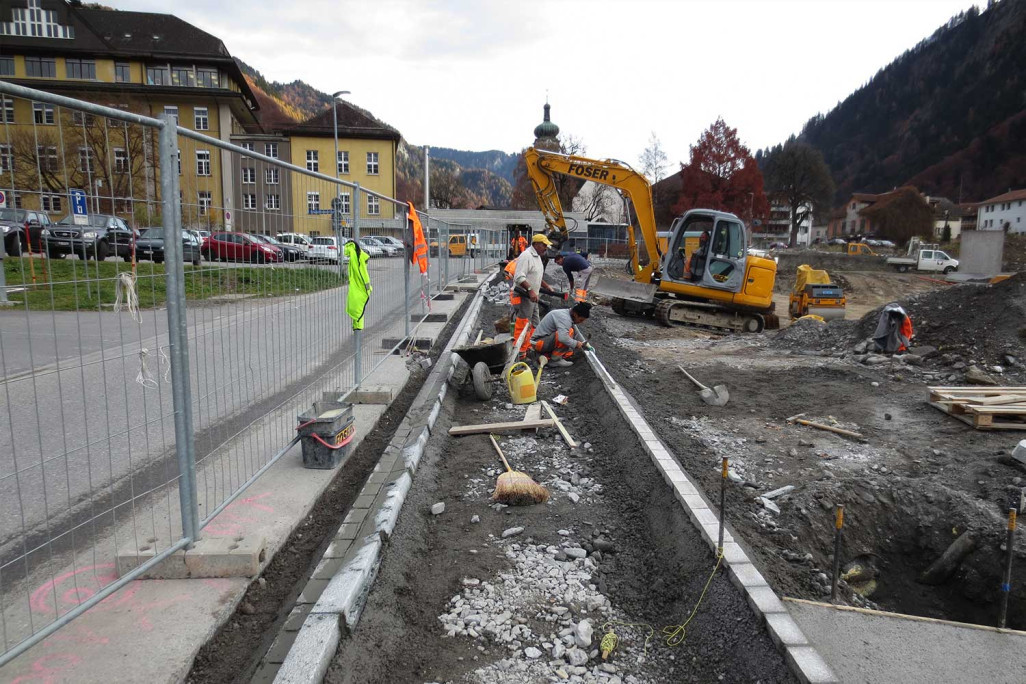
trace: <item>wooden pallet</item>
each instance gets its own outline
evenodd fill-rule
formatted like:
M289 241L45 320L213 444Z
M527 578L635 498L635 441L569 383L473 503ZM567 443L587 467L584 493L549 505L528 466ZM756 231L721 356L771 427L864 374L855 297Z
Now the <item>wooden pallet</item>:
M929 404L979 430L1026 430L1026 387L929 387L930 395Z

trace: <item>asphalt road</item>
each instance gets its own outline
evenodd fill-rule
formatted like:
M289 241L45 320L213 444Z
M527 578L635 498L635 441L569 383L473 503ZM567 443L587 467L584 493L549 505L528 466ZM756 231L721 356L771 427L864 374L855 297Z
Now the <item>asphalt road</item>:
M167 314L162 310L141 312L140 323L124 312L51 312L0 311L0 478L0 566L13 556L12 546L28 548L74 530L74 545L87 543L93 524L112 500L119 502L119 520L133 512L132 499L146 494L154 484L176 477L173 400L167 359ZM210 510L264 464L275 452L253 453L241 446L248 426L275 411L295 414L302 409L289 401L300 389L328 377L341 390L353 385L354 334L345 311L346 287L309 294L272 298L234 297L226 291L222 300L191 302L187 310L191 393L198 460L218 458L214 488L206 487L205 510ZM371 259L369 270L374 291L367 309L361 356L364 374L382 358L382 338L403 336L403 259ZM419 277L411 277L410 312L420 312ZM472 262L450 263L450 279L473 267ZM284 446L294 434L284 426L274 441ZM431 260L431 281L437 286L438 260Z

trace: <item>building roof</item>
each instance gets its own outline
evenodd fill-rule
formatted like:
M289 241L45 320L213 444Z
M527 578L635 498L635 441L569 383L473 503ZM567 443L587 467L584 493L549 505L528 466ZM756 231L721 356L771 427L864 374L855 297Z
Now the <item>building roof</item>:
M44 11L53 11L56 23L72 28L73 38L34 36L3 35L4 51L17 51L28 54L73 55L84 57L120 57L176 63L201 63L222 68L236 81L251 107L257 107L256 99L238 66L220 39L173 15L156 13L95 9L70 5L61 0L41 0L40 5ZM13 2L2 2L0 6L0 23L11 22L13 15Z
M908 198L913 197L917 198L925 204L926 201L916 188L909 186L902 186L890 192L874 196L877 199L872 204L859 210L859 215L870 215L885 209L891 205Z
M401 137L400 133L394 128L377 119L367 111L345 101L336 101L337 129L340 137L383 139L399 141ZM303 122L285 126L282 132L300 136L335 136L335 125L331 107Z
M852 193L852 200L859 202L865 202L872 203L878 200L882 195L867 193Z
M978 204L980 205L985 205L1020 200L1026 200L1026 189L1021 189L1017 190L1010 190L1005 193L983 201Z

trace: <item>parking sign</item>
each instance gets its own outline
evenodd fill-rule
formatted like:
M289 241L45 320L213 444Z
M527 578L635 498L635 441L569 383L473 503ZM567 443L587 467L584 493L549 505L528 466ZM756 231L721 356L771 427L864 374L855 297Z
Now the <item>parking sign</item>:
M7 203L6 195L3 191L0 191L0 208L6 208L6 201Z
M74 223L76 225L88 225L88 215L86 194L83 190L71 189L69 192L69 197Z

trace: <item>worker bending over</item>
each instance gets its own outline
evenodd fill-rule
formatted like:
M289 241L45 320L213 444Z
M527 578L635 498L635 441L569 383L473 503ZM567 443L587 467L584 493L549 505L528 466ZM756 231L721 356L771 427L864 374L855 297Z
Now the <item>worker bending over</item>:
M587 344L577 326L590 317L591 304L580 302L570 309L553 309L541 321L535 329L531 342L531 348L540 355L550 358L549 365L556 367L568 367L573 365L568 358L578 349L586 348Z
M555 257L555 262L562 267L568 279L570 288L574 291L575 302L586 302L588 286L593 267L589 260L582 255L575 253L561 254Z
M531 239L531 247L523 251L517 259L514 274L514 290L511 294L515 320L513 333L514 343L519 339L522 332L526 329L519 351L519 357L522 361L526 357L534 327L539 323L538 308L538 294L541 288L544 272L544 264L542 256L551 244L547 237L541 234L534 234Z

